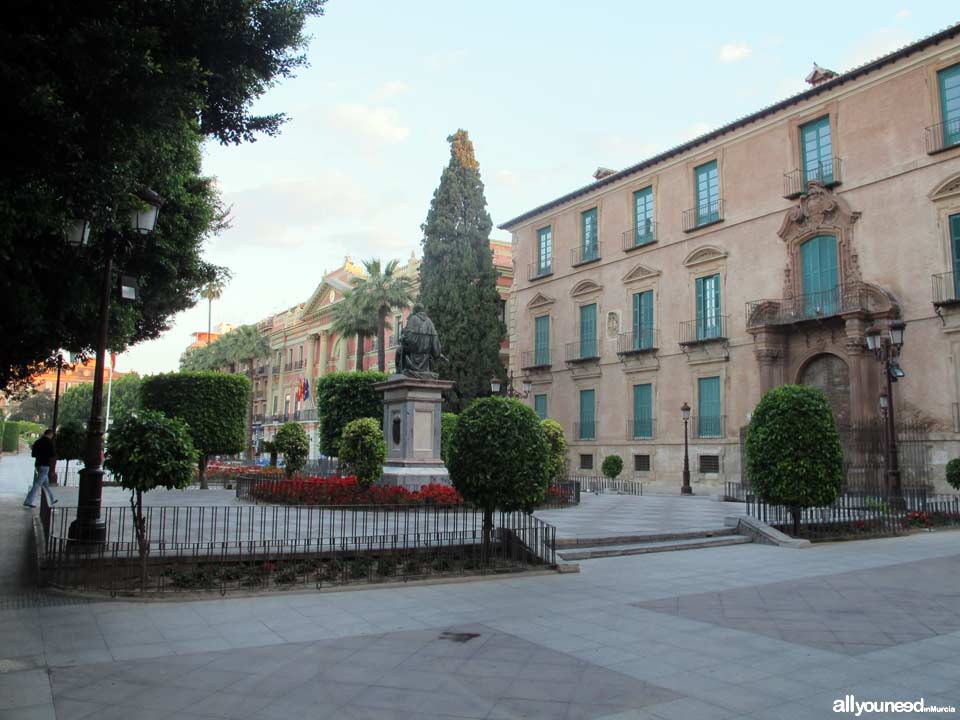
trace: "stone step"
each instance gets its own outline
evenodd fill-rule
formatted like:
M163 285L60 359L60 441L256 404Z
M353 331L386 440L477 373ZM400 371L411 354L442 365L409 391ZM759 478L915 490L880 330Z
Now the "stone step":
M605 545L590 547L578 547L574 549L566 549L558 551L559 557L565 561L577 561L590 559L682 550L735 545L753 542L749 536L724 534L718 536L668 540L664 541L643 542L619 545Z
M627 545L631 544L728 536L736 534L736 527L723 527L712 529L701 529L660 533L637 533L626 535L604 536L589 538L576 537L572 538L557 538L555 545L556 549L561 549L615 545Z

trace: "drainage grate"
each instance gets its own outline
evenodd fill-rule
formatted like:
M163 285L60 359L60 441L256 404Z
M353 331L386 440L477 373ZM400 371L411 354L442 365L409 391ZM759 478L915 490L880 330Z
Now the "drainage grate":
M98 601L93 598L74 597L46 592L42 590L24 591L14 595L0 595L0 611L36 608L87 604Z

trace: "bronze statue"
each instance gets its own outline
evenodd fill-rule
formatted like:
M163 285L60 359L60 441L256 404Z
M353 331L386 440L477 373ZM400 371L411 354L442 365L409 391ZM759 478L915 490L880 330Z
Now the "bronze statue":
M422 304L416 303L405 327L401 329L396 359L397 372L410 377L424 379L436 379L438 376L433 367L433 361L441 357L441 346L437 332L431 320L426 314Z

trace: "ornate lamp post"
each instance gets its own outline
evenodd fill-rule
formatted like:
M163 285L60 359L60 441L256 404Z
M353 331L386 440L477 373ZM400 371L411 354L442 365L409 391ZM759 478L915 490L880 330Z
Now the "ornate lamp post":
M514 377L512 369L507 383L504 387L498 378L491 379L491 392L496 395L501 394L514 399L525 399L529 396L532 386L529 380L525 378L522 382L522 392L514 389Z
M688 445L688 424L690 416L690 407L685 401L681 407L681 411L684 427L684 461L682 475L682 480L681 495L693 495L690 483L689 456Z
M902 489L898 452L893 390L893 383L906 376L898 361L904 341L905 322L899 320L890 323L887 334L883 335L878 327L870 327L865 333L868 347L883 367L885 378L885 390L881 393L880 404L884 412L887 437L887 481L888 503L898 509L905 507Z
M104 433L102 411L103 380L109 322L109 312L111 293L113 286L113 255L120 230L108 227L104 237L103 270L100 289L99 318L91 411L88 423L84 467L80 474L77 517L71 524L69 531L69 540L84 543L100 543L106 539L106 527L100 516L103 475L102 462ZM140 201L130 213L128 228L138 234L145 235L153 232L159 211L163 203L162 198L151 190L143 190L136 194ZM75 220L67 241L76 246L85 245L89 235L89 220ZM129 288L124 283L121 296L131 300Z

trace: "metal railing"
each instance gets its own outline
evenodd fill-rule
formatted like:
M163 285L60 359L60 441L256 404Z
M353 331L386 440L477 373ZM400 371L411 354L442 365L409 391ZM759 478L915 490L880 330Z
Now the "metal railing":
M953 147L960 144L960 118L956 118L945 122L944 122L925 128L925 139L927 152L931 154Z
M284 371L287 372L291 371L293 368L293 364L292 362L288 362L284 364Z
M258 366L254 371L254 375L257 377L265 376L268 372L268 366Z
M827 188L841 183L841 172L842 162L840 157L832 157L825 161L819 162L808 167L796 169L784 174L784 185L783 196L788 199L795 198L806 192L811 182L818 182Z
M274 376L275 375L279 374L281 369L279 364L275 364L271 366L271 372Z
M690 436L695 439L719 439L724 437L725 419L725 415L708 415L704 416L692 415L689 422Z
M528 264L528 280L533 281L548 276L552 274L552 260L545 263L536 262Z
M715 316L680 322L679 327L679 345L687 345L726 340L728 336L728 316L718 315Z
M310 409L303 409L299 411L297 420L298 419L302 421L313 421L317 420L318 416L317 411L314 407Z
M598 359L600 356L600 348L599 339L593 338L573 342L565 344L565 361L571 363Z
M569 480L553 481L548 488L543 501L539 504L538 509L547 509L571 507L580 504L581 498L581 490L580 483Z
M953 272L949 272L932 275L933 304L938 306L943 305L947 305L960 302L960 275Z
M867 307L867 298L863 285L859 283L848 283L823 291L779 299L765 299L746 302L746 319L747 327L759 327L769 325L782 325L837 316L842 313L859 311Z
M542 348L532 351L523 351L521 354L521 370L544 368L550 368L552 364L551 360L552 352L552 348Z
M653 439L655 435L655 418L640 418L627 419L626 426L627 438L641 440Z
M658 331L651 325L649 326L643 326L637 331L619 334L617 338L617 351L618 355L626 355L654 351L658 349Z
M306 365L306 360L298 360L293 363L293 369L301 369L305 367Z
M718 199L712 202L700 204L696 207L683 211L682 216L682 225L683 231L688 232L715 223L722 221L724 219L722 199Z
M623 250L627 251L655 243L658 239L657 230L657 222L651 220L647 220L641 225L622 232Z
M261 413L257 413L259 414L254 414L252 419L254 423L263 423L265 418L265 415Z
M576 266L600 260L602 255L602 243L595 242L588 245L580 245L571 249L571 265Z
M602 476L568 475L567 481L575 481L580 485L581 493L587 492L595 494L601 494L607 492L613 492L619 494L636 495L643 496L643 485L641 481L626 479L612 479Z
M578 422L574 424L574 440L595 440L597 425L596 421L582 423Z

